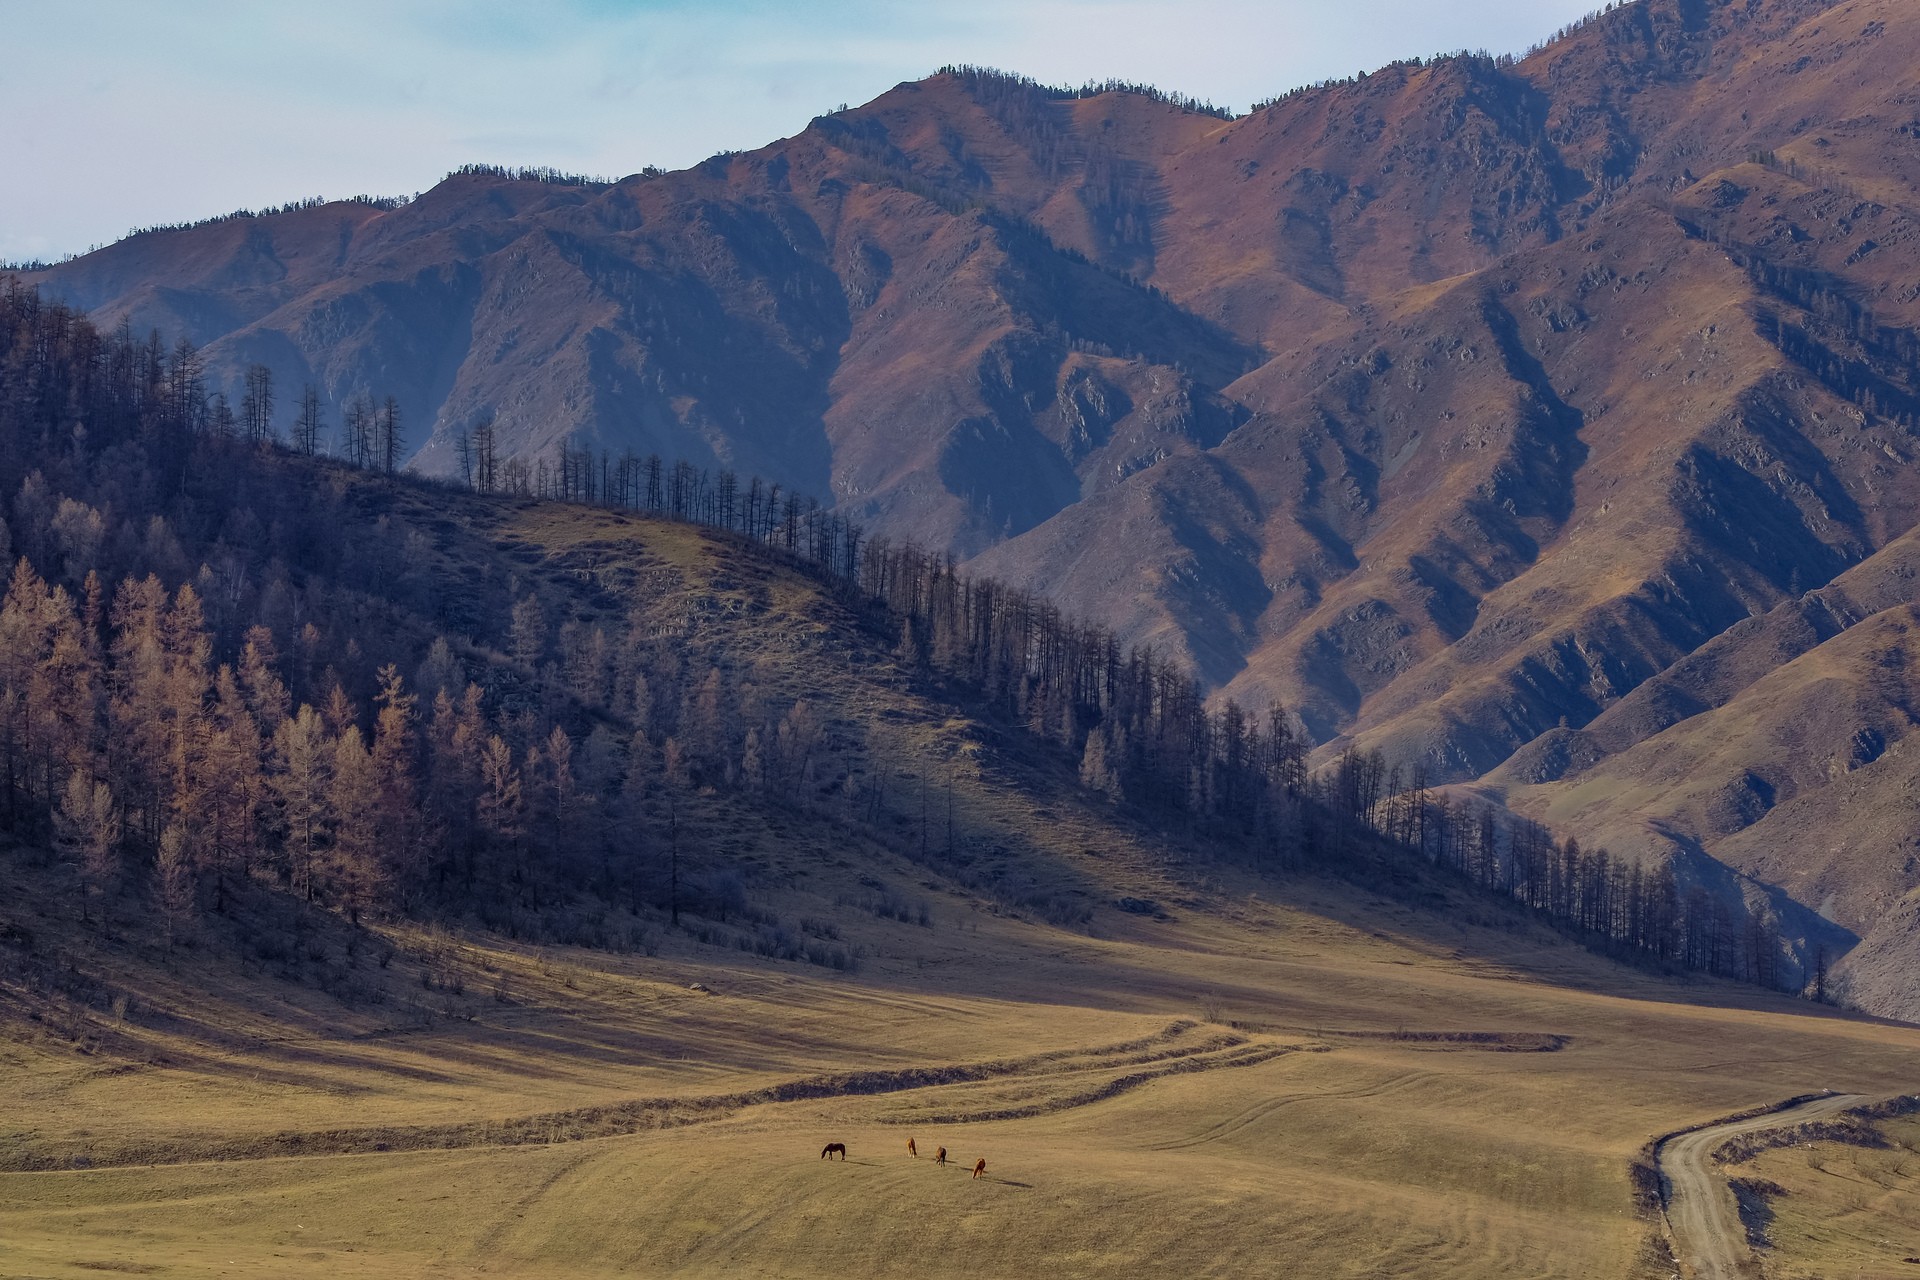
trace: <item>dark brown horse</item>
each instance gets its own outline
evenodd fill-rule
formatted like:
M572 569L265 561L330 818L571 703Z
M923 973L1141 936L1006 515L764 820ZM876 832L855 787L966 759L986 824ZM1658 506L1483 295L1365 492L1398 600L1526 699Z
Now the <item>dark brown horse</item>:
M830 1158L833 1154L837 1153L843 1162L847 1156L847 1150L845 1144L840 1142L831 1142L824 1147L821 1153L821 1159Z
M977 1179L984 1175L986 1168L986 1162L983 1156L977 1160L972 1172L972 1178Z
M917 1148L914 1138L909 1138L906 1144L906 1148L910 1157L917 1158Z
M934 1159L934 1163L938 1166L944 1166L947 1162L947 1151L945 1146L938 1147Z

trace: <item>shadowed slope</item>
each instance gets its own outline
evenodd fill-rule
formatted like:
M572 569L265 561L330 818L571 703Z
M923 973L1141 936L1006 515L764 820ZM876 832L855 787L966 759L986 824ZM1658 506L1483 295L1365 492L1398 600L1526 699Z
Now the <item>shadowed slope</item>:
M967 68L906 85L758 151L602 187L458 176L402 209L343 204L135 238L37 277L108 319L184 324L228 385L258 359L288 388L312 378L335 405L364 391L395 391L428 470L455 473L461 432L491 420L504 453L535 463L563 443L730 466L818 494L877 533L924 542L1178 656L1245 704L1291 706L1326 751L1376 748L1439 781L1528 778L1590 724L1614 754L1712 704L1636 697L1750 617L1768 615L1896 544L1920 517L1920 306L1913 106L1920 98L1920 21L1897 0L1635 0L1521 60L1460 57L1400 64L1229 120L1139 91L1074 95ZM1672 814L1674 840L1799 887L1829 876L1785 846L1720 850L1730 832ZM1920 880L1863 853L1854 899L1886 905ZM1763 773L1770 743L1729 747Z

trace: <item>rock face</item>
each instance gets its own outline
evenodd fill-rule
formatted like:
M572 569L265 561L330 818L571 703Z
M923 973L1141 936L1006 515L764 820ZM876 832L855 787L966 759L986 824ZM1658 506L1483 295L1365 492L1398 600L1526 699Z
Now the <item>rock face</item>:
M760 151L600 187L462 175L399 209L340 203L134 238L34 277L104 319L185 332L225 380L259 360L288 388L316 381L334 406L365 389L398 396L424 470L451 472L460 431L491 419L503 453L541 458L561 443L724 464L826 497L878 532L937 545L1194 662L1211 683L1252 704L1283 701L1331 751L1355 743L1481 789L1622 853L1716 858L1858 933L1888 939L1853 988L1888 1012L1920 1006L1888 992L1919 877L1911 812L1920 421L1920 14L1898 0L1634 0L1518 62L1467 57L1400 65L1227 120L1140 92L1063 96L1005 76L961 71L910 84Z

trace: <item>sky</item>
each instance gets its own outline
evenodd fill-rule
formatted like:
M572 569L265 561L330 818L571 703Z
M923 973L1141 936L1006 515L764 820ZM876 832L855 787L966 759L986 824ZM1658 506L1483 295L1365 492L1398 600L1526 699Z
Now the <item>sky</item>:
M620 177L650 165L678 169L722 150L754 148L802 130L810 119L956 62L989 65L1060 85L1115 78L1155 85L1239 110L1300 85L1459 48L1518 53L1597 5L1598 0L1006 0L332 0L288 4L259 0L0 0L0 122L0 261L52 260L121 238L130 230L322 196L415 194L465 162L546 167Z

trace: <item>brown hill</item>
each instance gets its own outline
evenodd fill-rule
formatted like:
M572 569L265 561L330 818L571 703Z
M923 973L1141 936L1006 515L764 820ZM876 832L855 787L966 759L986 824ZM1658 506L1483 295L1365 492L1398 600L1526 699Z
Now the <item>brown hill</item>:
M1636 851L1693 850L1728 862L1863 933L1911 889L1898 754L1832 769L1904 733L1909 581L1897 570L1920 503L1915 199L1920 20L1894 0L1636 0L1519 61L1467 57L1406 64L1285 98L1231 121L1138 91L1074 96L967 69L905 86L760 151L602 187L460 175L402 208L339 204L136 237L36 277L107 320L181 327L229 383L253 360L273 367L283 388L318 381L334 407L368 389L398 396L428 471L454 471L459 433L491 418L508 453L543 458L560 442L717 462L819 493L880 532L922 540L1194 661L1211 683L1250 703L1285 702L1332 751L1350 743L1423 765L1431 778L1509 788L1515 804ZM1869 589L1874 603L1828 617L1831 592Z

